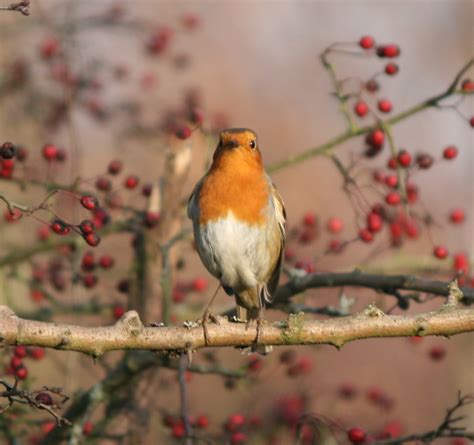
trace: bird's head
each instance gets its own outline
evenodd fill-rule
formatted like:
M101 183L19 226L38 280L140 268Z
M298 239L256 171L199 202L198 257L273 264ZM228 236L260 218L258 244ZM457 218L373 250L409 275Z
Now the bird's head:
M261 155L258 146L258 141L256 133L248 129L237 128L233 129L226 129L220 133L218 145L214 154L214 162L218 162L225 159L234 161L254 164L255 163L260 165L262 162Z

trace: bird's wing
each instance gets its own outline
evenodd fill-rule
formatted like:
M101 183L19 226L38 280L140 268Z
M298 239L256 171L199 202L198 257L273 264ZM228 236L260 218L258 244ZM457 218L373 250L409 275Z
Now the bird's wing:
M282 198L275 185L271 183L272 196L276 215L276 220L278 224L277 238L279 242L277 245L278 247L278 253L277 260L270 274L264 295L266 301L271 302L274 293L277 287L281 270L285 242L286 236L285 232L286 218L286 212Z
M197 209L198 211L197 205L197 201L202 184L204 180L204 176L198 182L194 188L188 200L187 209L187 214L188 218L193 219L198 216L197 215Z

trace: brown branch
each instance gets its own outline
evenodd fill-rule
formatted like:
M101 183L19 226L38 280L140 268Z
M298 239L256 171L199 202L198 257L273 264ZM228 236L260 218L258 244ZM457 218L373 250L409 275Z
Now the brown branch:
M108 351L133 349L171 351L189 351L198 349L206 346L202 325L187 322L184 327L144 327L135 311L129 311L111 327L85 327L73 325L59 324L21 319L5 306L0 306L0 337L3 345L21 344L82 352L98 357ZM474 309L458 309L453 303L446 303L439 311L407 316L389 316L370 304L363 312L351 316L317 321L304 319L304 314L290 315L287 320L263 326L260 331L260 344L265 345L283 345L328 344L340 347L348 342L365 338L437 335L447 336L474 331ZM221 316L218 323L208 326L209 347L249 347L255 342L256 330L253 326L232 322Z
M19 12L23 15L25 16L29 16L30 10L29 12L30 1L28 0L24 0L19 2L4 6L0 6L0 10L11 11L15 11Z
M287 302L292 296L311 288L351 286L369 288L390 294L397 290L415 291L448 297L449 293L449 283L441 281L423 279L408 275L382 275L365 273L355 270L356 271L345 273L318 273L308 274L304 276L294 277L287 283L280 287L276 293L273 305ZM468 287L460 287L463 297L461 301L465 304L470 304L474 302L474 288Z

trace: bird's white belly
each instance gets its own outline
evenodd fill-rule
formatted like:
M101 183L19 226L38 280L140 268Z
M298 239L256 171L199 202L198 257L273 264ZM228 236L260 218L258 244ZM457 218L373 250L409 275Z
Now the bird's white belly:
M269 269L269 255L265 230L260 226L254 226L238 221L230 211L228 216L207 223L199 229L195 227L195 236L199 253L203 262L209 271L221 281L224 285L232 287L236 290L254 287L263 281Z

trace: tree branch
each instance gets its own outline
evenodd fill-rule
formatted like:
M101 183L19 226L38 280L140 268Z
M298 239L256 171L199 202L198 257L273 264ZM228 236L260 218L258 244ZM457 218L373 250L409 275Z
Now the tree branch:
M290 281L279 288L274 299L273 305L276 306L280 303L285 303L294 295L311 288L351 286L370 288L379 291L391 294L396 290L416 291L448 297L449 293L449 283L441 281L423 279L408 275L382 275L365 273L355 270L356 271L345 273L316 273L292 277ZM474 288L468 287L460 287L463 297L461 301L465 304L470 304L474 302Z
M256 330L252 326L248 327L244 324L232 322L223 317L218 317L216 324L208 325L209 342L206 346L202 325L186 322L184 327L144 327L135 311L129 311L111 327L86 327L71 325L50 323L21 319L5 306L0 306L0 331L2 345L11 345L20 344L83 352L97 357L109 351L134 349L164 351L190 351L205 347L246 347L255 344ZM352 316L316 321L304 319L304 314L290 314L287 320L263 326L260 331L260 344L265 345L329 344L339 348L348 342L366 338L437 335L447 336L474 331L474 309L459 309L450 301L437 311L409 316L388 316L379 309L371 305L362 312Z

